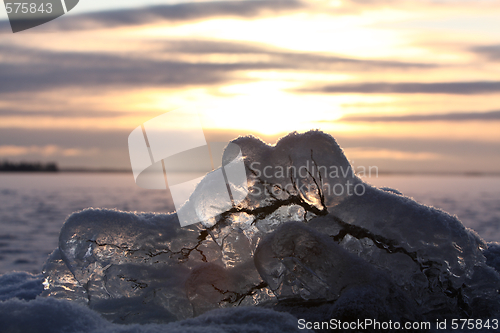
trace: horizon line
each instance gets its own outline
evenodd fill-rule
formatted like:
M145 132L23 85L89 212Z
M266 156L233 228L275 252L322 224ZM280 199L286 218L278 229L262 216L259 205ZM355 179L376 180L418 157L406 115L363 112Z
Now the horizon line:
M500 176L500 171L427 171L381 170L379 170L376 175L389 176L393 175L420 176L463 176L472 177L495 176ZM44 170L36 171L22 171L20 170L16 171L0 170L0 173L20 174L33 173L39 174L42 173L49 173L53 174L58 173L128 173L132 174L132 169L111 168L69 167L67 168L61 168L56 171L48 171ZM356 175L361 178L374 178L370 177Z

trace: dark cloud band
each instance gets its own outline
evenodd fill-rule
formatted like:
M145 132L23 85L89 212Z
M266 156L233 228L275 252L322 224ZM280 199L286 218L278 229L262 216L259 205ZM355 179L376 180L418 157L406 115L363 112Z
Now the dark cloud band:
M490 60L496 61L500 60L500 45L487 45L489 46L485 46L475 47L471 49L474 53L478 54Z
M500 110L494 110L496 111L482 112L459 112L443 114L412 115L394 116L383 116L357 115L343 117L340 121L355 122L415 122L438 121L483 121L500 120Z
M473 82L452 82L430 83L366 83L354 84L332 85L321 86L299 89L295 92L332 93L356 93L371 94L375 93L380 94L414 94L418 93L429 94L460 94L464 95L496 93L500 92L500 81L477 81Z
M142 111L132 112L110 111L95 110L70 108L70 110L59 111L55 110L44 110L30 109L26 110L22 109L0 108L0 117L42 117L65 118L116 118L128 116L146 116L152 118L163 113L161 112L146 112Z

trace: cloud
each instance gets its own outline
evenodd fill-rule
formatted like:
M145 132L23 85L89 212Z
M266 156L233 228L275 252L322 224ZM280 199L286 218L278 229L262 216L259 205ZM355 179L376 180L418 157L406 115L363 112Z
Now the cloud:
M31 149L34 152L27 155L11 155L8 157L0 153L0 161L6 157L11 161L33 160L40 161L56 161L61 168L72 167L81 167L126 169L130 169L130 161L127 142L131 129L123 130L115 130L111 129L103 130L53 129L34 129L12 128L2 128L0 131L0 141L2 146L11 146L3 152L18 153L28 153ZM57 146L56 153L66 153L66 155L53 155L45 157L39 153L50 152L47 146ZM66 156L74 152L80 152L81 155Z
M420 93L429 94L459 94L463 95L495 93L500 92L500 81L474 81L470 82L451 82L429 83L386 83L382 82L374 83L343 84L319 86L294 90L295 92L322 93L357 93L370 94L374 93L385 94L397 94L401 93L410 94Z
M498 164L495 159L500 149L500 143L477 140L473 137L469 139L434 139L426 138L400 137L396 138L367 135L350 136L339 133L331 133L346 151L349 158L358 162L364 160L379 166L380 170L403 170L417 168L416 163L425 171L447 168L455 170L496 170ZM48 145L55 145L61 149L76 149L87 151L94 148L98 149L95 155L69 156L58 157L52 156L44 158L39 155L25 155L17 157L8 157L12 161L30 160L51 161L56 161L60 167L96 167L122 169L130 169L130 161L127 144L127 140L130 130L93 130L35 129L19 129L5 128L0 131L0 141L3 145L32 147L30 146L44 147ZM241 133L237 132L231 133L226 137L222 137L220 141L232 139ZM383 157L390 155L388 151L397 153L396 157L405 157L402 159L389 159ZM365 154L365 156L351 156L351 152L358 154ZM408 164L396 166L392 163L404 163ZM438 160L430 157L442 156ZM423 153L432 155L420 155Z
M270 0L268 1L224 1L202 2L182 3L178 4L153 6L142 8L122 9L88 13L77 15L65 16L48 24L42 26L37 30L54 30L58 31L81 30L150 24L164 22L179 23L224 17L244 19L252 19L265 16L273 16L305 8L307 5L299 1L291 0ZM0 26L8 25L8 21L2 21Z
M0 108L0 117L42 117L65 118L116 118L130 116L149 116L151 119L163 113L161 112L146 112L142 111L132 112L108 111L100 111L85 109L78 109L70 108L63 111L49 110L35 110L31 109L27 110L14 108L5 109ZM25 108L25 104L21 107Z
M39 91L61 87L67 87L126 86L164 86L205 85L225 81L228 71L257 67L263 67L250 64L215 64L203 63L195 64L178 61L164 61L144 59L136 59L124 56L94 53L58 52L39 51L27 49L11 48L7 51L3 47L0 51L0 55L8 56L11 60L17 54L30 60L25 62L3 61L0 65L0 72L2 76L0 83L0 90L4 93L26 91Z
M128 155L127 140L130 130L115 130L111 129L104 131L95 130L59 129L33 129L11 128L2 128L0 131L0 142L6 146L23 146L28 147L33 145L42 147L54 145L62 149L68 149L75 148L84 150L94 147L98 147L104 150L113 150L124 149Z
M346 149L346 156L350 159L380 159L403 160L416 160L420 161L427 160L432 160L441 159L441 155L439 154L428 152L411 152L398 150L382 149L377 149L361 147L352 148Z
M452 156L469 159L482 158L486 157L497 156L500 149L500 142L489 142L469 140L458 140L451 138L449 140L441 139L440 140L421 138L407 138L401 137L396 140L392 138L377 137L371 136L347 137L337 136L336 138L340 145L347 151L359 149L377 151L383 150L398 151L415 154L423 152L450 157Z
M413 68L420 69L437 67L437 65L425 63L384 60L359 59L311 52L304 52L292 51L263 44L202 40L192 40L180 41L163 41L163 50L170 53L173 52L193 54L209 54L213 53L222 54L241 55L245 54L252 55L266 55L269 59L268 63L271 64L277 68L282 67L292 69L322 70L327 69L363 71L367 69L396 68Z
M178 87L199 85L204 87L236 80L245 81L250 80L245 76L236 77L238 71L247 70L282 69L320 71L345 71L349 70L360 71L384 68L429 68L434 66L425 64L390 61L372 61L310 53L290 51L259 45L240 43L205 41L172 41L168 42L151 42L161 48L156 59L140 58L128 55L105 53L52 52L9 45L0 46L0 57L4 60L0 64L1 81L0 90L3 94L14 92L44 91L61 87L114 87ZM202 55L214 53L235 55L232 62L211 62ZM183 55L188 54L201 56L198 62L178 60L158 60L161 56L179 53L178 59L183 59ZM249 59L248 55L256 57Z
M500 110L494 110L496 111L482 112L458 112L443 114L430 114L422 115L416 114L396 116L374 116L365 114L361 115L349 115L341 118L340 121L351 122L413 122L420 121L418 122L427 121L483 121L500 120Z
M471 51L484 57L490 60L500 60L500 45L491 45L487 46L483 46L471 48Z
M498 173L500 142L477 142L473 137L469 140L443 139L426 139L425 135L420 138L412 138L398 137L397 139L372 136L345 137L337 134L336 139L346 153L347 158L355 165L373 166L377 166L380 171L425 173L430 172L475 172Z
M6 145L0 145L0 157L7 157L29 155L37 155L46 157L51 156L63 156L68 157L77 156L97 154L98 150L97 148L86 149L68 148L64 149L55 145L37 146L34 145L30 146Z

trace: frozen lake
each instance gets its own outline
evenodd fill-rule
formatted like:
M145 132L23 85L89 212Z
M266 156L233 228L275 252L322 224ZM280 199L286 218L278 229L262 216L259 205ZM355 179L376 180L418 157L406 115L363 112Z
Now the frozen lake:
M163 190L144 190L135 185L132 175L127 173L119 174L66 173L52 174L13 174L5 173L0 175L0 274L13 271L40 272L46 258L57 246L59 231L66 217L73 212L89 207L112 208L128 211L172 212L173 208L168 192ZM425 176L381 176L364 180L376 186L394 188L422 203L442 209L457 216L466 226L476 230L486 241L500 241L500 177Z

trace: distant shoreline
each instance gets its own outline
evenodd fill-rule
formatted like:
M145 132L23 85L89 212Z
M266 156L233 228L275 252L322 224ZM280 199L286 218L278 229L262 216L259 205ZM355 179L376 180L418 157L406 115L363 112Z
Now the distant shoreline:
M53 162L44 163L40 162L12 162L5 160L0 163L0 172L58 172L59 170L57 164Z
M4 170L0 169L0 174L3 173L19 174L24 173L46 173L51 174L72 173L131 173L131 170L115 169L69 169L47 170Z
M132 173L132 169L117 169L99 168L95 169L85 168L70 168L64 169L64 168L59 171L62 173Z
M462 176L473 177L496 176L500 176L500 172L481 172L477 171L457 172L430 171L426 172L399 171L379 171L378 174L384 176L400 175L413 176Z

